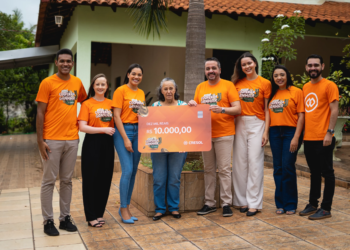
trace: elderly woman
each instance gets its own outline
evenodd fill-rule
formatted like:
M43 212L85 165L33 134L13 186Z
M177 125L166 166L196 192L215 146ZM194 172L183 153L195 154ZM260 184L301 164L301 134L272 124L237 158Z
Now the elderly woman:
M165 195L167 198L167 202L169 213L170 211L174 218L181 218L181 214L178 212L179 208L180 184L181 172L187 153L181 153L174 152L170 153L152 153L151 156L153 168L153 176L154 182L153 186L154 194L154 200L156 208L156 213L153 219L155 221L160 219L166 212L166 208ZM174 80L170 78L164 78L161 82L157 92L159 101L155 102L152 106L173 106L188 105L179 99L178 88Z

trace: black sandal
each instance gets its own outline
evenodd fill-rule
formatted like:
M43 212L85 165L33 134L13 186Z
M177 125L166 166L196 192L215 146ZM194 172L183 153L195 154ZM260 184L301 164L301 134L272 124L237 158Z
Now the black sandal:
M105 220L97 220L101 225L105 224Z
M89 222L88 221L88 226L93 227L101 228L102 226L103 225L99 222L93 225Z

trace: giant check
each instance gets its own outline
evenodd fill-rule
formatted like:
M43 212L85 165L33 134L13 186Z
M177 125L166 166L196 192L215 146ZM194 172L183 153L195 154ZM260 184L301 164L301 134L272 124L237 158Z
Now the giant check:
M211 114L209 110L209 105L206 104L202 105L197 105L197 107L179 106L144 107L140 111L138 137L138 148L140 153L155 152L183 152L206 151L211 150Z

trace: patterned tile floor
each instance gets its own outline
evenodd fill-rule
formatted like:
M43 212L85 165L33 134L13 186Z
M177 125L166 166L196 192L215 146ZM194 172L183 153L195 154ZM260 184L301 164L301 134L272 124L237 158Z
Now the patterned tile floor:
M248 217L236 210L232 217L222 217L221 210L205 216L198 216L194 213L183 213L181 219L175 219L170 216L163 217L161 221L153 222L151 218L144 216L140 211L132 207L132 213L140 220L133 225L123 224L118 214L119 204L119 185L120 173L114 173L110 195L105 215L106 224L102 229L88 227L85 220L82 202L81 179L73 179L73 192L71 212L79 231L75 233L60 231L61 235L57 237L48 237L43 232L42 219L41 215L39 187L32 187L38 182L40 175L30 150L10 143L12 150L20 149L23 152L28 152L23 159L16 162L23 164L34 163L27 166L24 177L20 173L16 174L7 166L12 157L19 159L23 156L14 155L11 150L7 150L6 155L0 152L0 185L0 214L0 249L51 249L77 250L84 249L184 249L342 249L350 249L350 190L336 187L332 213L333 217L329 219L318 221L311 221L306 218L295 215L276 215L274 203L274 183L272 175L272 169L265 169L264 184L264 203L263 211L254 217ZM307 203L309 188L309 179L302 177L298 177L299 206L298 210L303 209ZM56 224L58 224L59 208L59 185L57 181L53 203ZM33 138L29 137L26 145L31 145ZM22 140L15 138L18 144L25 145ZM6 174L10 176L11 180L4 180ZM19 189L20 185L28 186ZM27 176L31 181L26 180Z

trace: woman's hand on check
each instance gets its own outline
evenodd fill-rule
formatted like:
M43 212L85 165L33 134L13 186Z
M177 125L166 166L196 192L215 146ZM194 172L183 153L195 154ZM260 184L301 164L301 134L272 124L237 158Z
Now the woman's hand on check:
M197 105L196 101L192 100L191 99L188 103L188 106L192 107L196 107Z

